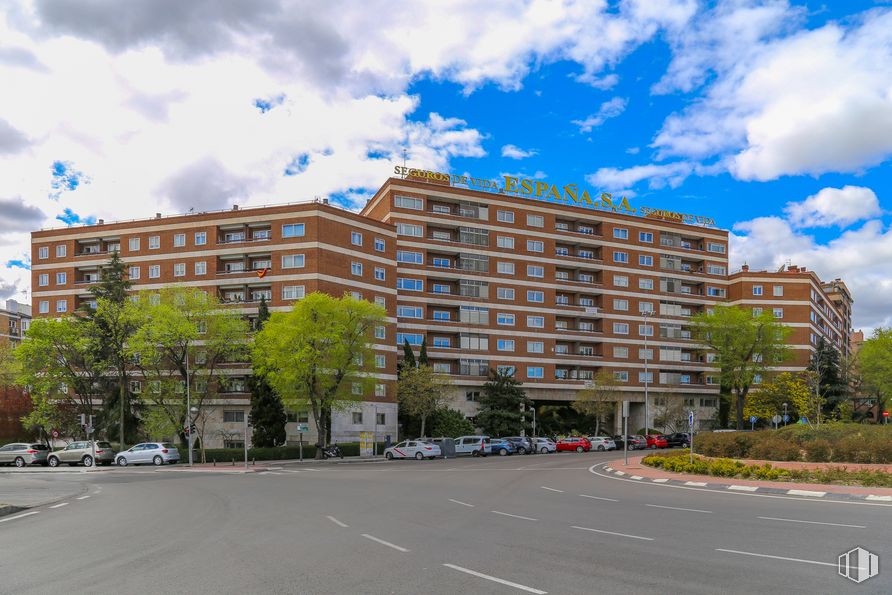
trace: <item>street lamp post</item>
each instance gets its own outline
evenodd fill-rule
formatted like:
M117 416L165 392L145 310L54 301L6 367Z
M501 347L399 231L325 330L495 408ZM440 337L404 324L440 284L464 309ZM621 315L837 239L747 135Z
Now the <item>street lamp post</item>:
M783 420L784 422L784 426L788 425L787 424L787 418L788 420L787 411L788 403L784 402L783 404L784 414Z
M644 416L645 438L649 432L649 410L649 396L648 392L649 386L649 364L650 354L648 348L648 334L649 330L648 325L649 318L652 314L652 310L645 310L643 313L645 323L644 342L644 361L645 365L644 388Z
M187 415L188 456L188 463L191 468L193 465L193 448L192 450L193 440L192 424L193 416L190 398L191 398L190 382L189 359L188 342L185 349L186 388L186 395L187 401L186 405Z

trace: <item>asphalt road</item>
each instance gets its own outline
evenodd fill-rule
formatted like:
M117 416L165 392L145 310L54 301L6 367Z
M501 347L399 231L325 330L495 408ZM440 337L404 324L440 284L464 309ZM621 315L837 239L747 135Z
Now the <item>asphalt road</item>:
M884 571L884 563L892 559L892 506L718 492L633 482L598 475L596 465L617 455L571 454L313 466L286 465L261 474L190 473L182 469L126 468L103 474L41 475L48 481L79 482L83 494L0 519L0 593L449 593L892 593L892 570ZM859 545L879 555L881 574L859 585L837 575L837 556Z

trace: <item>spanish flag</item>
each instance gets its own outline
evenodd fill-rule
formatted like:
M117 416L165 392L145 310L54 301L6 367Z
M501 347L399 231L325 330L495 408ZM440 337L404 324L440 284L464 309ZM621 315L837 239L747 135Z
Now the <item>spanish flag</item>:
M261 270L257 270L257 276L260 278L264 278L268 273L271 269L268 267L266 267Z

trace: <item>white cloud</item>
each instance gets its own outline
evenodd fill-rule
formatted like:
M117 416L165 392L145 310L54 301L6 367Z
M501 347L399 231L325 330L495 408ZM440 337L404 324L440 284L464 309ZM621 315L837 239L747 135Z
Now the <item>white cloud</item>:
M501 156L513 159L524 159L538 154L535 150L524 150L512 144L507 144L502 147L501 152Z
M817 193L800 202L794 202L788 203L784 210L793 226L800 227L824 227L836 225L844 227L856 222L883 214L878 198L871 188L847 185L842 188L823 188Z
M580 132L589 132L594 128L602 125L608 119L619 116L625 109L628 103L627 99L620 97L615 97L603 103L602 103L597 112L588 116L582 120L573 120L572 123L580 127Z
M595 173L586 176L586 180L594 186L614 191L624 188L629 188L643 180L648 180L650 188L677 187L690 175L695 172L695 166L687 162L675 162L666 164L654 164L635 166L624 169L607 167L598 169Z

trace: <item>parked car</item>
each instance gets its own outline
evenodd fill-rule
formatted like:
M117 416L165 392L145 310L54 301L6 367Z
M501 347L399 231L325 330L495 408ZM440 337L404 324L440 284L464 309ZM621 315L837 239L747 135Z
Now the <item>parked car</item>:
M532 438L519 436L511 436L503 438L513 444L517 453L522 455L525 454L531 454L535 452L535 449L531 439Z
M667 441L668 447L676 447L676 446L685 448L690 445L690 436L688 433L680 432L665 435L664 437Z
M515 454L515 452L518 452L515 444L507 439L499 438L493 438L490 442L489 449L490 453L495 455L496 454L503 456Z
M87 467L92 467L94 463L93 456L94 452L90 441L80 441L78 442L72 442L63 449L50 453L47 460L50 467L56 467L62 463L66 463L72 466L82 464ZM115 459L115 453L109 442L103 441L95 441L95 455L96 459L95 463L99 465L110 465Z
M465 454L475 456L485 456L491 453L489 436L481 436L476 435L472 436L463 436L455 439L455 447L456 455L460 455Z
M440 447L435 444L419 440L407 440L384 450L385 459L391 460L397 458L413 458L418 460L431 459L441 456L441 452Z
M650 449L664 448L668 448L668 442L663 435L645 435L646 443L646 447Z
M178 450L176 447L168 443L153 443L142 443L135 445L129 449L118 453L115 460L118 466L126 466L130 464L152 464L160 466L166 463L174 464L178 462L180 458Z
M617 446L613 439L606 437L590 437L588 438L592 445L592 450L603 451L615 450Z
M0 465L14 465L21 468L27 465L32 465L36 464L46 466L49 450L46 445L37 443L12 443L0 447Z
M645 440L643 436L627 436L628 446L628 450L645 449ZM620 435L616 435L613 439L618 450L623 450L626 439Z
M556 443L550 439L546 438L535 438L534 441L535 447L537 451L542 454L552 453L556 452Z
M556 444L557 451L566 451L587 452L591 450L591 442L585 437L574 436L561 439Z

